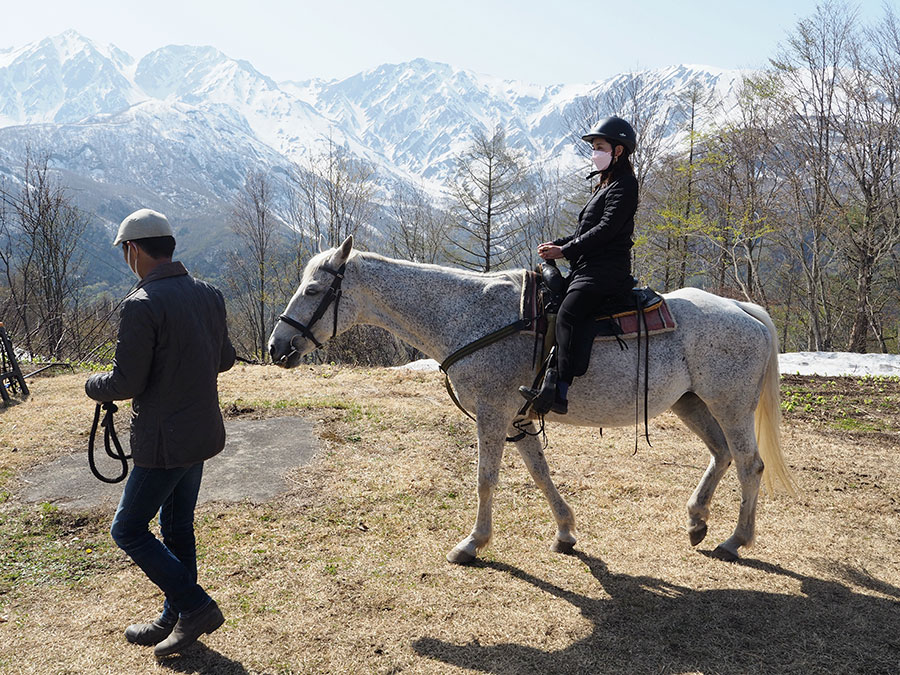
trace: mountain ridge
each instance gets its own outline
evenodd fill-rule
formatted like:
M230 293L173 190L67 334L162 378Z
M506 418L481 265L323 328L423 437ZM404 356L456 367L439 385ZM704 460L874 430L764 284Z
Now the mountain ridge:
M0 52L0 173L13 180L26 148L50 152L52 167L90 179L102 194L113 184L126 191L131 185L135 195L157 194L153 207L189 214L208 208L212 228L228 219L228 203L241 187L247 171L261 170L279 177L332 143L378 168L380 201L388 203L393 184L413 184L438 198L454 170L456 156L470 144L474 130L505 127L508 141L533 164L553 162L569 169L586 166L566 125L567 115L588 97L626 86L637 77L647 79L675 107L680 92L693 83L726 98L734 93L744 71L680 65L641 73L623 73L604 80L580 84L537 85L481 74L421 58L395 64L383 64L342 79L276 82L246 61L233 59L213 46L171 45L157 49L136 60L116 46L99 44L72 30L30 44ZM81 197L112 228L125 214L117 211L127 199L115 200L116 208L103 208L104 201ZM667 134L674 143L679 133L678 122L667 116Z

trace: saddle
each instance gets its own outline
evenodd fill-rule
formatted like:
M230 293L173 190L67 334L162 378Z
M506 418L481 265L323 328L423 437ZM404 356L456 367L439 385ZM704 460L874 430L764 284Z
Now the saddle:
M555 265L542 264L534 272L527 272L522 296L521 315L526 331L532 331L535 336L533 364L537 369L532 388L519 387L529 401L520 409L520 415L544 415L552 408L556 388L555 343L555 320L567 288L567 283ZM645 373L647 368L649 336L675 330L677 326L663 298L650 288L634 288L631 297L633 304L615 308L602 308L593 319L592 330L583 332L581 353L583 361L582 373L586 369L591 350L590 345L595 340L617 340L621 349L627 349L626 339L637 338L640 353L642 334L644 342ZM646 419L648 383L645 375L644 385L645 405L645 432L647 425ZM538 348L541 341L540 362Z
M618 307L601 309L593 318L594 340L624 340L636 338L639 332L645 336L674 331L677 325L663 297L648 287L632 289L632 302ZM545 336L545 356L555 340L555 318L567 289L567 281L555 265L541 264L532 272L526 272L526 282L523 286L523 293L520 313L522 318L529 321L529 330L536 334ZM639 317L639 312L643 313L643 322Z

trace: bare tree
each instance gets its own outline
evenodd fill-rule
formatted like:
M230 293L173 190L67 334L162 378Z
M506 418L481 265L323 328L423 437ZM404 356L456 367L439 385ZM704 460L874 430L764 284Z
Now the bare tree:
M562 174L558 166L551 167L539 167L529 175L525 182L525 189L522 196L522 208L517 212L518 228L523 245L515 247L519 252L516 259L517 264L530 268L540 262L536 253L537 245L542 242L551 241L574 230L578 211L581 206L571 195L583 192L583 186L576 184L577 178L567 174Z
M29 148L26 153L21 186L17 192L5 187L0 191L0 197L6 205L0 215L0 262L8 288L8 300L18 328L29 352L55 358L73 355L71 347L72 324L69 320L77 313L78 288L75 283L82 263L76 249L86 226L86 218L72 203L66 191L51 174L48 154L35 158Z
M827 273L835 255L832 224L840 217L833 200L841 139L835 118L840 72L848 63L850 38L856 28L856 14L830 0L825 1L812 17L800 21L771 63L782 84L778 98L781 116L771 131L770 146L778 152L781 172L786 178L787 201L796 219L783 233L782 242L804 269L806 285L806 308L809 318L809 349L832 350L835 323L828 291Z
M375 171L370 165L354 157L344 148L329 139L326 150L320 154L312 155L303 163L297 165L293 174L292 223L298 238L298 259L302 260L317 250L319 241L322 237L330 245L337 245L349 235L365 240L367 222L372 214L372 199L375 187L374 181Z
M837 124L843 138L841 158L851 180L852 194L847 196L852 206L841 220L841 249L847 260L847 271L855 283L855 307L851 308L853 318L847 349L854 352L865 352L870 328L878 334L880 330L878 315L874 310L873 292L879 285L879 279L887 271L886 264L892 251L900 244L900 221L898 217L897 168L900 164L900 64L900 43L895 15L888 11L882 23L865 36L856 33L850 45L850 64L841 74ZM844 195L831 194L837 206L841 208Z
M417 262L436 264L446 259L445 246L450 225L450 217L448 212L433 205L424 189L399 183L393 191L388 211L392 218L387 227L388 243L391 255Z
M31 308L31 297L34 286L32 281L36 248L26 237L24 232L18 225L19 195L5 184L0 190L0 252L0 264L2 264L5 286L2 313L7 329L30 354L35 354L34 337L31 330L32 313Z
M707 156L706 169L701 173L698 196L705 206L707 227L702 233L710 245L714 256L708 263L708 268L714 273L717 292L727 295L729 286L736 286L745 299L768 306L766 290L759 269L764 240L774 232L778 222L777 194L781 181L780 175L772 170L771 159L765 129L769 126L771 113L767 98L771 83L766 75L754 75L743 78L737 98L739 117L732 123L718 126L703 142L703 152Z
M310 156L294 167L291 224L294 241L294 284L299 281L305 260L319 249L321 240L328 245L336 245L352 234L364 249L371 227L370 220L373 214L373 199L376 189L374 168L364 161L354 157L343 147L339 146L330 138L324 151ZM406 350L402 343L381 329L369 326L355 326L347 332L328 342L324 349L313 353L310 359L374 365L394 364Z
M505 131L498 125L489 136L482 130L476 131L471 145L457 157L457 171L450 188L460 217L456 230L452 230L449 236L455 248L450 253L455 262L466 268L487 272L505 266L517 256L516 247L520 242L515 214L521 203L522 180L524 175L521 154L507 145Z
M273 241L279 222L273 213L273 198L271 185L264 173L251 171L246 177L243 191L237 197L232 211L231 228L237 237L239 249L228 253L226 275L232 298L240 311L231 319L238 324L244 324L249 333L248 351L264 362L267 357L267 341L274 315L270 296L273 276ZM246 339L239 332L235 332L234 338L239 344Z

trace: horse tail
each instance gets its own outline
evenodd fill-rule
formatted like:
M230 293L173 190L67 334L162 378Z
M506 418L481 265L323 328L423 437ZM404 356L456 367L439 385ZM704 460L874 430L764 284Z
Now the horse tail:
M770 337L770 351L763 379L761 392L755 413L755 429L760 456L764 464L763 476L768 494L774 495L779 482L789 494L796 495L796 487L782 451L781 434L780 378L778 364L779 344L776 327L767 312L761 307L753 303L737 302L742 310L765 325Z

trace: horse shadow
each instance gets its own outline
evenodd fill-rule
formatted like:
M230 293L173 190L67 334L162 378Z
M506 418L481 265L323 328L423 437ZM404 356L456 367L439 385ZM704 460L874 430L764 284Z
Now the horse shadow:
M503 674L590 673L796 673L829 672L876 674L900 673L900 589L849 566L835 565L833 569L850 582L890 597L884 598L856 593L843 584L802 575L771 563L745 559L735 563L800 581L802 596L738 589L695 590L651 577L612 573L602 560L576 551L608 597L589 597L559 587L516 567L499 562L481 561L477 566L498 570L572 604L594 625L592 634L559 651L511 643L483 646L476 642L460 645L428 637L418 639L411 645L419 655L474 671Z

